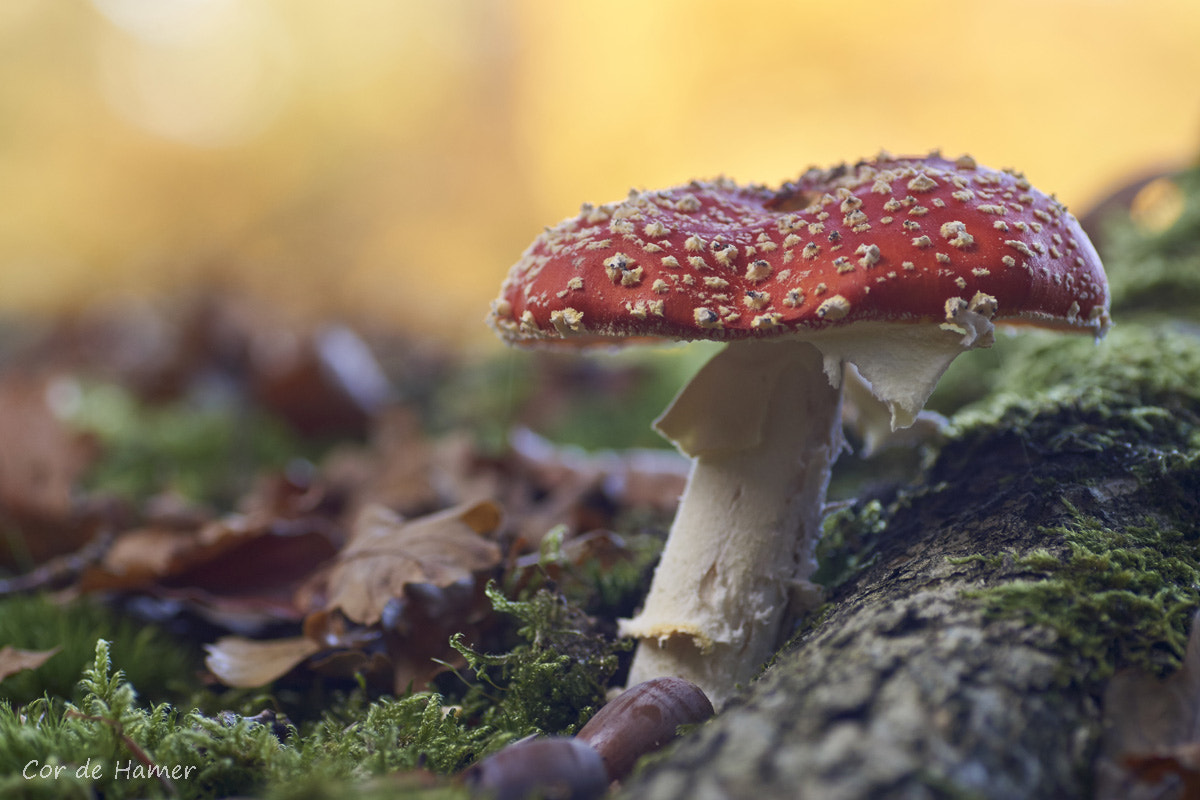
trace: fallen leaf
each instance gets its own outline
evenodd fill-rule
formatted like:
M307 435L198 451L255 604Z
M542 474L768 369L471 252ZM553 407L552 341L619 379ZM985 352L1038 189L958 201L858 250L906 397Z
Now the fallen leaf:
M266 641L253 640L235 636L226 636L204 647L208 653L204 664L223 683L234 688L252 688L264 685L285 675L302 662L322 649L321 645L307 637L303 636Z
M1122 760L1121 766L1139 783L1155 787L1154 797L1172 796L1185 800L1195 800L1200 797L1200 743L1193 742L1158 753L1150 754L1128 754ZM1182 790L1182 794L1167 795L1157 789L1172 786ZM1132 793L1126 793L1124 797L1129 798Z
M318 516L289 519L250 520L243 522L236 516L205 527L198 536L199 549L170 581L170 585L195 586L220 594L253 595L288 593L336 554L337 533L326 519Z
M358 511L375 502L397 510L406 515L417 515L452 504L460 498L492 496L486 491L466 495L453 491L446 497L441 490L448 482L436 460L436 447L427 437L418 414L411 408L395 405L374 416L369 446L343 445L332 450L321 463L321 477L335 489L339 489L350 498L351 520Z
M124 588L142 587L169 574L183 556L197 548L195 532L153 527L127 530L115 539L99 564L86 571L81 579L80 588L84 591Z
M351 538L327 576L325 595L327 609L339 609L352 621L366 625L379 623L389 602L404 596L405 587L412 584L431 584L440 588L472 579L474 574L500 564L501 551L498 545L480 536L497 529L502 515L495 504L484 501L407 521L380 504L365 507L355 522Z
M515 584L518 591L524 591L532 581L549 580L561 585L573 581L589 581L587 570L597 569L607 571L619 563L631 561L633 553L623 538L613 532L605 530L594 530L577 536L567 536L565 528L561 527L544 536L541 550L520 556L513 561ZM556 543L556 549L546 550L546 543Z
M304 621L302 636L272 641L259 641L227 636L208 646L207 666L221 682L238 687L259 686L279 678L306 661L308 669L317 674L340 676L359 674L371 680L389 682L398 691L423 687L445 667L438 662L447 656L449 635L475 627L483 600L476 574L500 564L501 548L481 535L496 530L502 517L496 504L484 501L407 521L381 504L364 507L353 527L351 538L326 571L297 593L296 605L312 609Z
M458 633L476 641L492 619L492 608L481 584L472 577L443 588L426 583L405 585L403 596L388 603L380 625L360 626L352 622L339 610L318 610L304 619L303 634L322 645L322 653L310 661L309 668L317 674L346 677L360 673L367 680L384 684L397 694L425 690L434 678L451 668L464 666L466 660L448 644L452 635Z
M557 445L527 429L517 428L510 433L508 453L493 467L498 474L497 486L488 496L495 496L506 509L507 529L521 542L531 548L539 548L542 534L558 525L566 525L573 534L612 526L617 509L640 508L669 517L674 511L684 487L689 463L679 454L671 451L641 450L588 452L576 447Z
M322 676L344 678L352 676L360 676L370 684L374 684L392 690L394 685L393 676L393 663L387 655L381 652L373 652L369 654L360 650L338 650L320 654L312 659L311 668L314 673ZM396 689L397 693L401 693L403 689Z
M159 598L182 601L202 615L219 624L234 624L244 633L252 627L281 620L300 620L306 611L296 605L296 590L334 557L337 537L328 520L318 516L289 519L231 515L195 528L180 530L167 525L148 526L121 533L99 562L85 568L76 585L81 592L115 591L136 592Z
M0 564L28 568L48 558L75 550L90 537L91 531L80 523L75 495L77 482L94 459L97 449L93 440L69 429L55 415L48 401L52 383L44 379L9 374L0 381L0 495L0 525L9 531L8 541L0 541Z
M1097 797L1101 800L1134 800L1145 797L1200 800L1200 611L1194 617L1182 665L1175 673L1164 679L1136 671L1120 672L1110 680L1104 695L1105 736L1097 766Z
M36 669L61 650L59 646L49 650L37 651L19 649L6 645L0 648L0 682L19 671Z
M379 630L351 624L340 611L320 610L309 614L304 619L302 629L304 636L320 644L324 650L343 648L363 648L380 638Z
M258 332L249 344L252 390L260 404L305 435L363 434L372 418L392 401L392 387L367 344L354 332L345 326L328 324L308 333L280 328Z
M673 514L686 484L691 461L674 450L634 449L630 450L589 452L568 446L557 445L526 428L515 428L509 435L509 445L516 463L535 483L552 487L561 483L599 481L604 495L616 505L651 509Z

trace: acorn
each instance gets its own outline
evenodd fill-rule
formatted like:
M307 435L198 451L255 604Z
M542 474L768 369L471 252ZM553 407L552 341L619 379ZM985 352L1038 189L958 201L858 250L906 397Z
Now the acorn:
M675 737L679 726L700 723L712 716L715 710L708 698L695 684L677 677L663 677L649 680L631 687L603 707L578 733L576 738L594 749L603 761L611 780L621 780L629 774L640 757L659 749Z
M535 797L545 800L592 800L604 794L610 782L603 760L593 748L580 740L567 737L538 737L519 741L502 749L473 765L463 773L464 783L473 791L498 800L522 800Z

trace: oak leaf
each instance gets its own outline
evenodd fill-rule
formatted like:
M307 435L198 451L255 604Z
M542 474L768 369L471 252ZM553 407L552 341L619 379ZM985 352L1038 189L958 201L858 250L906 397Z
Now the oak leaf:
M498 545L482 536L495 530L500 524L501 512L494 503L482 501L407 521L382 505L369 505L361 511L354 525L351 539L338 556L326 579L326 609L339 609L349 619L365 626L380 622L389 603L404 596L406 586L418 584L429 584L443 588L473 579L474 573L489 569L500 563L502 554Z
M38 651L19 649L6 645L0 648L0 682L19 671L37 669L62 648L56 647L46 650Z

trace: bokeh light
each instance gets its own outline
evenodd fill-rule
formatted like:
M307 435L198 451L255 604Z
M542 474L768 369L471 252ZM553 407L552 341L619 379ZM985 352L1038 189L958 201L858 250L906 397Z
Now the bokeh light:
M618 199L631 187L663 186L715 174L774 184L805 169L878 152L970 152L988 166L1015 166L1079 211L1124 177L1193 159L1200 146L1200 7L1192 0L919 0L844 4L795 0L613 0L601 4L542 0L97 0L53 3L7 0L0 7L0 186L0 308L47 311L127 292L155 292L214 282L243 288L299 313L343 315L470 343L491 342L482 315L506 268L541 228L575 212L580 202Z

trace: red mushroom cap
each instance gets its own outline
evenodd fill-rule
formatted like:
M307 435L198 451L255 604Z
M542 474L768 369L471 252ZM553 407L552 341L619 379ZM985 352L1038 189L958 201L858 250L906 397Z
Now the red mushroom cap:
M632 338L728 340L802 333L864 320L949 323L960 310L970 307L1000 320L1104 335L1109 325L1109 291L1099 257L1077 221L1057 200L1034 189L1020 173L983 168L967 155L951 161L935 153L923 158L881 157L822 170L813 168L777 191L720 179L657 191L632 192L624 202L591 206L540 235L508 274L488 320L503 338L515 344L567 342L616 344Z

